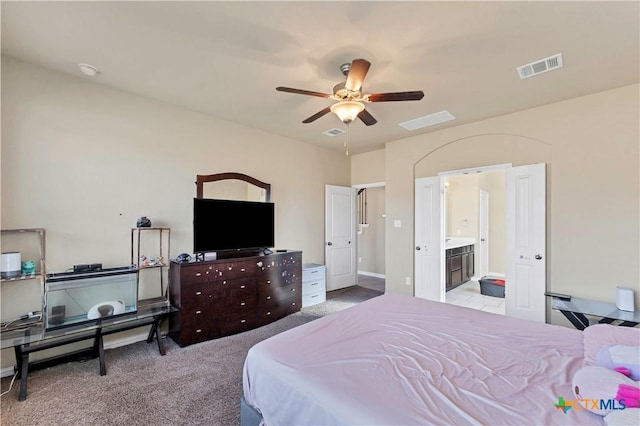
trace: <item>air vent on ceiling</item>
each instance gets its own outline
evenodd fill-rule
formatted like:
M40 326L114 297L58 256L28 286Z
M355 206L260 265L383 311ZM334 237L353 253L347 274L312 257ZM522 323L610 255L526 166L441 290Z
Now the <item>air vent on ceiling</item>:
M323 132L322 133L322 134L327 136L334 137L345 133L346 132L340 129L334 128Z
M453 115L447 111L441 111L436 113L421 117L411 120L400 123L399 122L399 126L411 131L425 127L456 119Z
M550 57L521 66L517 68L517 72L521 80L527 78L549 71L564 67L563 64L562 53Z

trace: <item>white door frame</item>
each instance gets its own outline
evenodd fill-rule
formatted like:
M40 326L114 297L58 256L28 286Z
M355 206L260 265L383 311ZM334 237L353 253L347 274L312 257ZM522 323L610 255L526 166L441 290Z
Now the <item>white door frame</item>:
M506 164L501 164L481 167L477 168L463 169L451 171L447 171L438 173L440 180L441 187L444 187L444 176L477 173L487 171L494 171L512 169L512 163L504 163ZM445 224L444 217L441 215L440 219L441 233L444 237L445 231L444 226ZM415 288L419 285L416 272L417 266L415 263L414 266ZM440 290L445 288L444 277L439 284ZM440 261L441 267L444 272L444 255L442 255ZM538 230L538 231L543 233L544 240L546 238L546 229ZM414 234L414 246L417 242L417 238ZM546 315L546 309L543 308L542 315ZM546 280L546 274L542 278L544 283ZM417 218L413 218L417 223L419 219ZM414 179L414 186L418 180ZM541 295L544 299L544 290ZM442 296L441 301L444 301L444 296ZM445 197L443 193L441 197ZM545 205L546 203L546 195L545 197ZM428 290L432 292L436 290Z
M478 273L473 274L479 278L488 275L489 271L489 210L490 196L487 191L480 189L479 200L479 230L478 235L480 240L478 245L479 250Z
M371 188L386 187L386 182L376 182L372 183L352 185L352 187L356 189L356 195L358 190L363 189ZM373 276L385 279L387 274L376 274L370 273L365 275ZM356 245L355 259L359 259L359 252L360 248L359 245ZM386 238L386 225L382 227L382 232L384 232ZM363 271L356 271L357 275ZM358 262L356 262L357 268L359 268ZM385 212L386 210L386 200L385 202ZM355 226L358 226L357 222ZM358 234L358 229L356 231ZM384 217L386 218L386 214Z

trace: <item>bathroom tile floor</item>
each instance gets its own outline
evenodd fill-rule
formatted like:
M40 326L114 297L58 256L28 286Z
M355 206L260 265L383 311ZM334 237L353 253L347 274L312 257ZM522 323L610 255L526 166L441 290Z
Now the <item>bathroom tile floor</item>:
M473 279L465 283L446 293L446 303L450 303L456 305L504 315L505 313L504 298L495 297L483 295L480 292L480 286L477 280Z

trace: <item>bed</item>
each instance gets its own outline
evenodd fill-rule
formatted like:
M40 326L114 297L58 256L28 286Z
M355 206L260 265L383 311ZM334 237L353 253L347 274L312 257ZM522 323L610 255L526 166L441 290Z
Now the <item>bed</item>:
M242 424L293 425L336 425L341 424L368 425L465 424L603 424L602 418L585 410L571 410L567 413L555 407L561 397L568 400L574 398L571 384L573 375L583 366L584 355L583 332L563 327L531 322L407 296L386 294L279 334L255 345L247 354L243 374Z

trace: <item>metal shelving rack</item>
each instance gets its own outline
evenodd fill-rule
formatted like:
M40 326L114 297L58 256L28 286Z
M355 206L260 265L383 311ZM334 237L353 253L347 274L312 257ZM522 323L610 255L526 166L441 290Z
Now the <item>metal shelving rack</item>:
M22 274L16 277L4 278L0 278L0 283L9 282L13 282L31 280L38 280L40 285L40 296L41 300L40 304L41 314L40 319L35 323L40 325L44 323L45 303L45 281L46 271L45 252L46 248L45 241L46 233L44 228L25 228L23 229L15 229L1 230L2 237L9 234L36 234L38 241L39 265L33 274ZM11 326L1 329L7 331L35 325L30 318L29 320L19 320L13 321Z
M169 268L170 262L169 258L170 254L170 239L171 229L166 227L136 227L131 229L131 264L136 266L138 271L137 275L138 295L140 290L140 273L145 270L152 269L160 269L160 292L161 296L155 298L138 300L138 307L152 305L169 305L169 286L164 284L164 268ZM141 234L148 231L154 231L159 233L159 252L158 257L162 259L161 261L152 265L140 264L141 248ZM166 255L164 251L164 241L166 237Z

